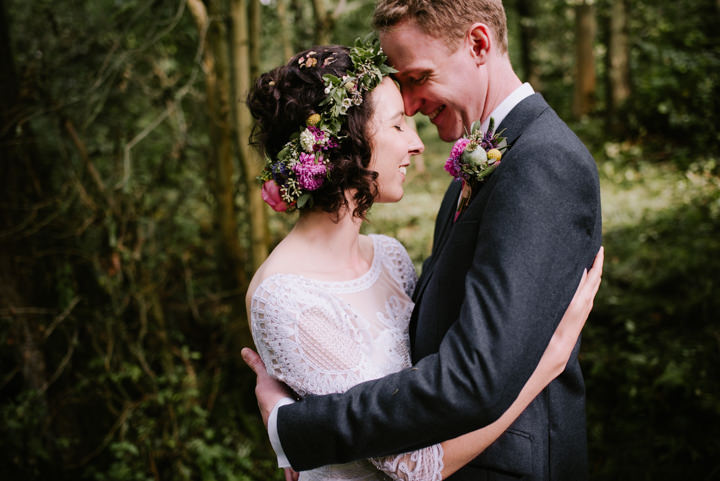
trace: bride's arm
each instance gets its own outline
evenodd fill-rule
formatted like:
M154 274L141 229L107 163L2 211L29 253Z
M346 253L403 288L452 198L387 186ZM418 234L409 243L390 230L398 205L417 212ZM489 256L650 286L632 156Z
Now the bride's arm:
M399 455L371 459L374 465L396 480L405 481L446 478L476 457L498 438L518 417L539 393L554 379L562 373L593 305L593 301L601 280L604 252L601 248L589 273L584 273L573 298L544 352L538 365L512 405L493 423L483 428L433 446L420 450ZM441 472L437 474L437 466L442 466ZM433 459L441 456L441 460Z
M442 474L444 479L459 469L478 455L498 438L517 418L539 393L554 379L562 373L593 305L593 301L601 280L604 252L601 248L590 271L584 274L573 298L551 339L538 365L514 402L495 422L483 428L442 443L444 454L444 468Z

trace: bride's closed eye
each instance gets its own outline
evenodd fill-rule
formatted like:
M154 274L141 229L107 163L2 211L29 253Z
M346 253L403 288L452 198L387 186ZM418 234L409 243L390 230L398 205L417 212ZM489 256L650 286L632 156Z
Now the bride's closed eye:
M404 132L404 129L399 125L395 125L393 126L397 131L401 132Z

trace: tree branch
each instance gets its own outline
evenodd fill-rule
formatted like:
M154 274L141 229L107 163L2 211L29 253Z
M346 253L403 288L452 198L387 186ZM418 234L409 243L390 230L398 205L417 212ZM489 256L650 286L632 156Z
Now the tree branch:
M62 373L69 362L71 358L75 348L78 342L78 331L77 328L74 332L73 336L69 343L68 350L50 379L45 382L42 387L41 391L46 391L59 377Z
M69 314L80 301L80 297L77 296L73 299L72 299L67 308L63 312L56 316L49 326L45 331L44 337L46 341L47 340L59 323L66 319Z
M88 154L87 149L84 143L80 138L71 120L65 119L63 123L65 129L76 148L98 190L103 196L111 207L114 208L114 201L107 193L105 185L99 173L92 162Z

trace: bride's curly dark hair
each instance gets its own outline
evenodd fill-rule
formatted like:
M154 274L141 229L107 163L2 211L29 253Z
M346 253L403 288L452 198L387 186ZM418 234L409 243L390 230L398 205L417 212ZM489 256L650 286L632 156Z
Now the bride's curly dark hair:
M256 81L247 98L247 105L256 121L249 140L262 154L274 159L289 140L290 136L304 127L309 116L321 111L320 103L326 98L323 75L330 74L340 78L353 66L347 46L318 46L297 54L286 64L261 75ZM368 97L371 92L366 92L362 103L349 109L346 117L339 148L332 150L329 160L332 165L331 178L313 193L314 204L312 209L339 214L341 209L349 207L345 193L354 190L355 208L352 215L363 219L377 194L377 172L368 169L371 159L372 147L370 143L369 121L373 113L373 106ZM300 67L297 60L311 52L317 63L314 67Z

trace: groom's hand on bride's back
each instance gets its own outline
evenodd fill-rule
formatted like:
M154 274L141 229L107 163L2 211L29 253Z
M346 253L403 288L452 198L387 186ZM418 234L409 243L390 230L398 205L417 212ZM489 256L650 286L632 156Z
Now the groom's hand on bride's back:
M257 375L255 393L260 411L265 427L267 428L269 416L276 404L283 398L295 398L294 393L284 384L269 375L263 362L259 355L248 347L241 350L241 355L243 359L254 372Z

